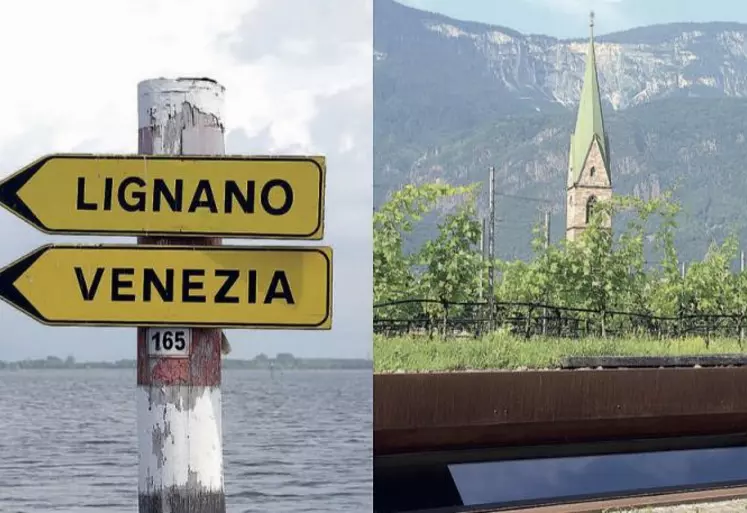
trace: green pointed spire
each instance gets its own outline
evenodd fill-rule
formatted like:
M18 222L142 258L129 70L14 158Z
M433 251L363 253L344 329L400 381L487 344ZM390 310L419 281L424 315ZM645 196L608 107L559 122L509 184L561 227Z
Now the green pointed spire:
M578 180L590 147L594 139L598 140L606 167L609 171L609 154L604 129L601 98L596 66L593 29L594 25L594 14L592 10L590 18L591 37L586 62L585 74L580 99L575 129L571 139L571 145L569 159L569 186L571 186Z

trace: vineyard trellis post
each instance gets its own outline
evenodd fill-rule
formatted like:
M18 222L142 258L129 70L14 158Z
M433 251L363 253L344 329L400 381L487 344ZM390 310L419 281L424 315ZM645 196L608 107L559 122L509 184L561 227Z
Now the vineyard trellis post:
M447 338L448 328L448 323L449 303L443 300L442 305L444 313L443 312L442 334L442 338L445 339Z
M484 217L481 224L480 239L480 262L481 264L480 269L481 269L478 283L479 299L482 302L484 299L484 264L486 257L486 220Z
M488 292L489 318L489 329L491 332L494 330L495 306L494 265L495 233L495 170L494 166L490 166L489 171L489 215L488 238L488 257L489 261Z
M744 310L740 311L738 316L739 334L739 345L740 349L742 348L744 339ZM744 273L745 269L745 251L741 249L740 254L740 274Z
M544 242L545 256L547 259L547 253L550 247L550 225L551 219L549 206L544 212ZM547 318L548 312L545 306L542 311L542 332L543 336L547 334ZM547 299L546 295L542 302L547 303Z
M678 319L678 328L679 336L682 337L685 335L686 330L683 324L684 319L683 316L685 306L683 300L682 293L680 291L678 300L679 304ZM680 267L681 280L684 282L686 275L686 262L682 261Z

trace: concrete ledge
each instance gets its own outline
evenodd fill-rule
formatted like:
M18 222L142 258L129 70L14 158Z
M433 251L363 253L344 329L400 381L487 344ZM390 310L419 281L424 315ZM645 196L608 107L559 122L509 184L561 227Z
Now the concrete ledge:
M557 505L535 506L530 508L514 509L467 508L451 509L451 513L463 512L476 513L524 513L528 511L535 513L599 513L634 510L640 508L648 508L689 504L699 504L718 503L747 497L747 487L735 487L707 490L678 492L672 493L595 501ZM710 505L713 509L705 509L696 511L723 511L716 504ZM427 513L450 513L446 510L431 510ZM425 511L414 513L426 513Z
M684 368L691 367L724 367L747 366L747 354L725 354L723 355L706 355L672 356L661 357L655 356L642 357L632 356L571 357L564 358L561 364L561 368L566 369L601 368L661 368L680 367Z

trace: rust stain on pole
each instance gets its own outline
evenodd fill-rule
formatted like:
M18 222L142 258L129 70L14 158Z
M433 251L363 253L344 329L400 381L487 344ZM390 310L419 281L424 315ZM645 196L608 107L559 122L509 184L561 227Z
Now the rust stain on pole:
M223 477L221 415L221 349L227 352L228 345L220 329L191 329L189 355L185 358L167 358L149 355L146 328L138 328L137 341L138 365L138 421L140 460L139 513L226 513ZM157 79L141 82L138 87L139 129L138 149L140 154L199 155L225 155L222 109L224 88L212 79ZM140 237L139 244L210 246L222 244L221 239L185 237L163 238Z
M747 368L715 368L711 369L661 369L515 372L467 372L432 374L380 374L374 376L374 454L379 455L438 450L530 445L572 442L576 443L634 438L709 435L743 432L747 423Z

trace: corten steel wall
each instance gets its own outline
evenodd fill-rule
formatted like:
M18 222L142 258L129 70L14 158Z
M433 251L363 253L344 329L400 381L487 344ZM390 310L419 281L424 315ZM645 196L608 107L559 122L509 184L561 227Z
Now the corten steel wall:
M505 372L468 372L421 374L378 374L374 376L374 456L428 451L566 443L578 443L639 438L717 435L747 431L747 368L536 371Z

